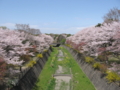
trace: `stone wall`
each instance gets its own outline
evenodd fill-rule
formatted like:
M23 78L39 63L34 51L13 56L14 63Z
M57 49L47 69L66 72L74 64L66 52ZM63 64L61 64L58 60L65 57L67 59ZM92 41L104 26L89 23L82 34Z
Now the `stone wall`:
M120 90L120 87L114 83L107 83L107 79L106 81L105 77L102 77L103 74L99 71L98 70L94 70L94 69L91 65L86 63L84 60L84 56L82 54L78 53L74 50L68 47L64 46L67 50L68 49L78 63L83 71L91 81L92 82L96 89L97 90Z
M43 58L39 59L35 65L28 70L26 74L22 77L16 85L17 86L15 86L10 90L32 90L32 89L35 84L35 83L37 80L45 64L48 59L48 57L49 57L52 50L52 48L51 48L47 51L49 52L44 52L43 54Z

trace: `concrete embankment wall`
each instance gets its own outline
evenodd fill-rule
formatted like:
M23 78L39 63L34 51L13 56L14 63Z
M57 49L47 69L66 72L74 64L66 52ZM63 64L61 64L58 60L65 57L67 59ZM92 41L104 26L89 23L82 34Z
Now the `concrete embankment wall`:
M17 86L15 86L10 90L32 90L32 89L35 84L35 83L37 80L45 64L48 59L48 57L49 57L52 50L52 48L49 48L48 52L44 52L43 54L43 58L39 59L35 65L29 69L26 73L19 81L16 85Z
M103 74L99 71L98 70L94 70L94 69L91 65L86 63L84 60L84 56L83 55L68 47L64 46L65 48L69 50L69 51L73 56L80 66L83 71L91 81L95 87L96 89L97 90L120 90L120 87L114 83L108 83L106 79L104 78L106 77L102 77Z

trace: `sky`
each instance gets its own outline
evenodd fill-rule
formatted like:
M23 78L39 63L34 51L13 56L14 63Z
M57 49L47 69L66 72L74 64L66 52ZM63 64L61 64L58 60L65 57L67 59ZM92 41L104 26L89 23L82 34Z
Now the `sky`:
M39 30L43 33L51 33L60 34L65 33L74 34L84 28L94 26L99 23L102 23L103 21L103 16L111 9L115 7L118 7L116 8L120 9L120 0L0 0L0 26L6 26L11 29L15 29L15 24L29 24L31 28L41 29Z

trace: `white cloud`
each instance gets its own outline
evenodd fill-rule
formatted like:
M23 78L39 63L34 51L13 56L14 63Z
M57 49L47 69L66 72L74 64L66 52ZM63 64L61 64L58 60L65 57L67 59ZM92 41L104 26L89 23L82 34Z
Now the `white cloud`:
M15 24L13 23L3 23L5 24L0 24L0 26L6 26L7 28L14 29L15 28Z
M70 34L68 33L73 34L74 34L83 29L87 27L71 27L69 28L64 28L66 29L62 28L40 28L41 32L46 33L56 33L57 34L66 33Z
M74 34L85 28L89 27L90 26L84 27L77 27L63 28L52 28L42 27L41 29L39 25L30 25L31 28L40 29L41 32L44 33L52 33L59 34L63 33ZM10 29L15 29L15 23L3 23L5 24L0 24L0 26L5 26L9 28ZM56 23L55 21L54 23ZM91 26L93 26L92 24Z
M0 26L5 26L10 29L15 29L15 23L2 23L4 24L0 24ZM29 25L31 29L32 28L39 29L39 26L37 25Z

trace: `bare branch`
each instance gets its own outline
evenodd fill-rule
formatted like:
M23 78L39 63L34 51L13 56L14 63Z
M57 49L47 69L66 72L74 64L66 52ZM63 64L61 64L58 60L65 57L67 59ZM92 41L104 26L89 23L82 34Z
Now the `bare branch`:
M114 21L118 21L116 22L120 21L120 10L118 8L114 8L112 9L103 17L104 21L104 23L110 23Z

